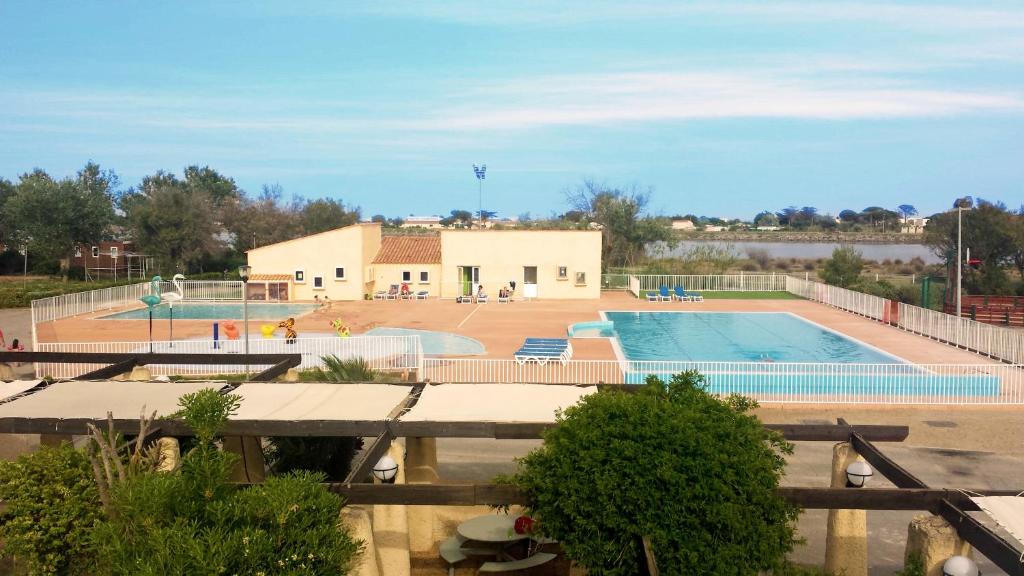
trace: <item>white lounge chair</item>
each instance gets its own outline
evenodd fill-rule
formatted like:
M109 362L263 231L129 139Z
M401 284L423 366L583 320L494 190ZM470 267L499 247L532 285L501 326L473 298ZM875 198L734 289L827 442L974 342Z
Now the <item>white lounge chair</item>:
M488 303L488 295L484 294L480 295L477 295L475 299L477 303L481 304L485 304Z
M421 290L421 291L416 292L415 297L416 300L425 300L429 297L429 292L425 290Z

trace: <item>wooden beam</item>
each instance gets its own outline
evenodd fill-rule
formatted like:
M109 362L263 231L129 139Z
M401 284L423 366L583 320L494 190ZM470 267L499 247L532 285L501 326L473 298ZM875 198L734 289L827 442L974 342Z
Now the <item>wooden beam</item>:
M1024 576L1024 564L1021 559L1021 552L1005 540L948 500L943 500L938 507L937 513L953 526L961 537L1010 576Z
M106 380L118 375L128 373L139 363L137 358L133 357L105 367L82 374L74 378L76 380Z
M328 489L345 497L350 504L389 504L466 506L489 505L526 504L526 498L513 486L486 484L361 484L328 483Z
M653 547L649 536L645 535L641 538L641 545L644 553L645 561L645 566L642 567L642 574L646 576L659 576L659 573Z
M909 434L909 427L897 425L866 425L800 424L777 424L765 423L765 427L782 433L788 441L826 441L839 442L848 441L852 433L858 433L866 440L885 442L903 442Z
M388 430L385 430L365 449L358 459L353 462L349 473L343 483L350 484L356 482L364 482L370 475L374 466L388 451L394 438Z
M254 382L268 382L272 381L277 377L286 373L288 369L298 366L301 362L301 355L295 355L279 362L250 378L249 381Z
M876 447L860 434L855 432L850 437L851 447L859 454L879 473L899 488L927 488L926 484L885 455Z

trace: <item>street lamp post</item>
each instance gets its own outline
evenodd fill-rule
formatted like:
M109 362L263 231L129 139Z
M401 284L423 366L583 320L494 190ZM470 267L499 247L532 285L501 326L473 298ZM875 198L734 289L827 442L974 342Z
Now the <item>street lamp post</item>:
M479 167L474 164L473 167L475 175L478 180L478 193L479 197L478 206L478 217L482 225L483 220L482 199L482 184L486 177L486 171L487 167L485 163Z
M962 264L963 260L961 251L962 249L962 218L963 206L958 206L958 223L957 246L957 280L956 305L957 314L958 318L962 317Z
M243 311L244 333L244 353L246 357L245 372L247 381L249 376L249 366L248 362L249 350L249 331L247 305L247 283L250 277L251 269L250 265L243 265L239 267L239 275L243 283Z

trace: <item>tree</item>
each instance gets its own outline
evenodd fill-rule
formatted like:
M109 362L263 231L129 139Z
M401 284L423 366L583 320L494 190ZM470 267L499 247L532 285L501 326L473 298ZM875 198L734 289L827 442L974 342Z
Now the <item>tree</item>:
M451 211L449 216L441 219L439 223L443 226L448 227L454 226L467 228L471 226L473 221L473 216L470 211L456 209Z
M826 261L823 268L818 274L827 284L843 287L849 287L857 282L864 267L864 262L860 253L850 246L838 247L833 251L832 258Z
M371 217L371 222L376 223L384 224L387 220L387 219L384 215L380 214L376 214Z
M347 209L342 202L327 198L329 199L319 199L308 202L302 207L300 218L304 232L308 235L351 225L359 222L360 214L358 208L351 210Z
M853 210L845 209L839 212L838 217L842 222L849 223L854 223L858 222L860 218L860 214Z
M1018 237L1014 230L1019 218L1008 211L1002 206L980 200L976 202L960 200L962 206L970 205L975 207L964 209L960 215L955 209L932 216L925 228L924 240L938 256L943 257L951 268L955 265L957 254L958 218L962 216L962 246L965 253L961 255L966 259L966 250L969 249L971 258L980 260L981 264L977 271L964 266L965 290L977 294L1005 294L1010 292L1009 281L1002 266L1014 260L1015 254L1019 249Z
M673 376L667 384L652 375L639 393L605 390L586 397L557 416L558 426L545 432L543 445L521 460L516 475L505 480L526 493L528 513L537 517L540 534L557 539L569 558L585 567L592 576L631 576L642 573L644 553L640 538L649 536L661 574L752 574L782 567L794 543L794 524L799 510L775 493L786 465L783 455L792 453L792 447L776 432L767 430L749 411L756 403L736 396L723 400L705 390L703 376L692 371Z
M572 208L583 213L588 221L599 225L602 233L602 266L606 269L613 266L629 266L639 262L645 258L645 250L648 245L655 242L674 243L670 225L665 220L642 215L650 197L650 190L644 191L635 186L624 189L611 188L604 184L586 180L582 185L566 192L567 199Z
M49 260L69 259L76 245L96 243L103 238L114 218L113 201L116 192L117 178L112 172L101 170L98 165L90 162L73 178L55 180L43 171L38 169L22 176L3 204L3 221L12 225L6 235L12 244L29 246L29 251Z
M482 222L486 222L488 220L492 219L497 216L497 212L488 210L476 211L477 218Z
M779 219L777 215L767 210L759 213L754 217L753 223L756 227L771 226L779 226Z
M917 209L912 205L906 204L902 204L897 207L897 210L903 218L904 222L905 223L909 217L917 215L918 213Z
M172 175L161 171L144 179L140 190L131 192L122 199L122 205L133 238L141 251L154 257L164 273L188 272L204 258L214 253L220 247L214 235L219 231L212 216L214 209L213 201L202 187L189 186Z

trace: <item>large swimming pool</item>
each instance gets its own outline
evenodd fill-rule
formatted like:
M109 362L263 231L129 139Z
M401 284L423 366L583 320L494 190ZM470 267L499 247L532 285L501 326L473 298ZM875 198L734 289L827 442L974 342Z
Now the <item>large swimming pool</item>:
M778 398L812 397L818 394L846 397L851 401L869 401L873 395L938 396L950 395L991 396L1000 394L999 378L985 375L941 375L789 313L673 312L602 312L603 316L612 323L626 383L642 383L651 373L664 379L685 369L695 369L704 374L709 391Z
M485 353L485 348L482 343L475 339L452 333L403 328L384 327L378 327L367 331L366 336L418 336L424 355L432 356L447 355L480 355Z
M174 306L173 315L175 319L200 319L217 320L228 319L243 320L243 303L220 303L210 304L188 303L179 303ZM248 303L248 316L250 320L276 320L281 321L291 317L296 317L309 312L317 308L318 304L274 303ZM148 319L148 309L141 308L100 317L105 320L126 319L130 320L141 319ZM170 307L166 303L155 307L153 311L153 319L168 319L170 315Z
M670 360L703 361L848 363L884 364L903 363L901 359L788 313L675 312L605 312L606 318L611 321L623 354L628 360Z

